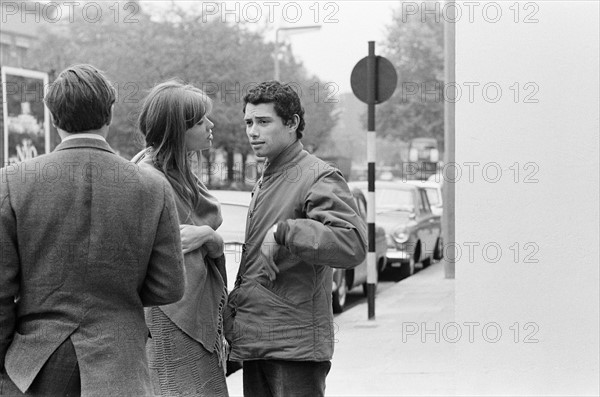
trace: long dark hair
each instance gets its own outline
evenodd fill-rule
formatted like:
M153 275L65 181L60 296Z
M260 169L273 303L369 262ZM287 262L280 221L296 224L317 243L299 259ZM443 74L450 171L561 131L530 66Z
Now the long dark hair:
M173 80L159 84L153 88L145 99L138 121L139 130L145 136L146 146L153 149L153 162L166 176L177 195L185 201L191 208L195 208L199 199L198 179L192 172L189 158L185 144L185 132L203 119L212 110L212 101L203 91L191 85Z

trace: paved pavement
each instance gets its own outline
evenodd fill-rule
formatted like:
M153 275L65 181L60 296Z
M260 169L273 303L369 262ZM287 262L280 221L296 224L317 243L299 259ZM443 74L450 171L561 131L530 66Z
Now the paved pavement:
M453 395L455 391L455 345L447 341L452 339L452 329L443 325L454 322L454 280L444 278L443 264L438 262L376 295L376 320L367 320L367 301L362 302L334 319L337 326L335 350L330 374L327 379L326 396L360 396ZM242 369L228 377L227 382L231 396L242 396Z

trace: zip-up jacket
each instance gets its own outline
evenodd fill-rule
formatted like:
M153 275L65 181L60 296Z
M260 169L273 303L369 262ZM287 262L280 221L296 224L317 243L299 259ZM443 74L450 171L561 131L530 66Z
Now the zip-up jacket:
M332 302L332 267L351 268L362 262L366 254L366 226L359 214L352 195L340 171L302 149L302 144L297 141L266 166L262 177L254 188L247 218L245 243L235 287L231 293L226 316L226 334L231 346L230 360L275 359L297 361L326 361L332 358L335 328L333 323ZM264 237L274 224L278 224L274 259L279 271L275 280L270 281L264 270L260 251Z

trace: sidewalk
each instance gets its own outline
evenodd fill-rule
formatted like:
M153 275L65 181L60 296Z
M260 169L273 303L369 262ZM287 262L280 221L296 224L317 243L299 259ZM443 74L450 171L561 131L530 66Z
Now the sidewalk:
M453 395L455 390L454 375L455 361L454 344L444 341L443 326L454 321L454 280L444 279L443 264L438 262L376 295L376 320L367 321L367 305L366 301L335 317L334 321L337 326L335 350L330 373L327 378L326 396L360 396ZM242 396L242 370L228 377L227 381L231 397Z

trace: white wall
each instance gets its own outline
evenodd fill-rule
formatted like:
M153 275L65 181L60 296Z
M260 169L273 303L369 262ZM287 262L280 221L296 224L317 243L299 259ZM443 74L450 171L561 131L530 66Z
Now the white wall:
M458 350L457 394L579 395L599 393L599 307L599 252L598 248L599 190L599 2L519 2L519 22L515 22L515 1L490 4L483 13L484 3L473 9L473 22L469 21L468 8L463 2L459 4L463 14L456 26L456 78L463 91L456 105L456 161L462 172L456 186L456 241L462 247L461 258L456 265L456 323L475 322L472 344L464 334ZM502 89L502 96L494 104L495 89L490 87L486 97L481 92L485 83L493 83ZM479 83L470 102L466 83ZM470 162L479 162L470 182L467 166ZM496 4L501 7L502 17L494 24ZM468 243L479 244L469 258ZM515 104L515 82L519 83L520 96ZM537 103L526 103L524 95L534 93L528 100L537 99ZM503 176L493 184L498 166ZM498 342L493 343L498 329L503 333ZM524 24L527 15L539 21ZM497 247L503 252L494 264ZM481 329L487 324L488 335L485 339ZM481 247L489 243L486 258ZM485 164L488 173L485 180L482 170Z

